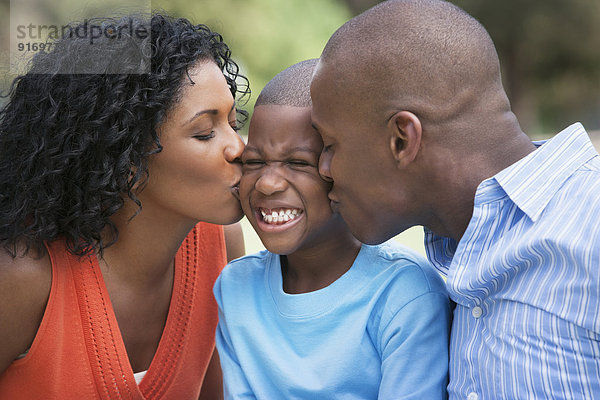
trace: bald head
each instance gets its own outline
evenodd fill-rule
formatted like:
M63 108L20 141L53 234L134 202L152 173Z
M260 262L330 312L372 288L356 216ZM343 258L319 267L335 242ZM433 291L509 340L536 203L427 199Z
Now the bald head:
M356 237L366 243L379 243L415 224L427 226L435 232L459 240L466 228L473 212L473 196L478 185L534 149L530 140L520 129L501 84L499 63L495 48L487 32L476 20L454 5L441 0L388 0L347 22L329 39L313 75L311 121L323 138L325 151L321 154L319 168L320 175L334 182L329 197L336 202L339 211Z
M335 69L343 85L354 88L362 97L375 101L372 105L373 110L404 109L411 111L426 121L445 121L477 105L484 95L492 93L496 100L486 98L486 102L494 101L497 107L510 109L502 88L497 54L489 35L479 22L451 3L438 0L389 0L374 7L349 21L336 31L327 44L321 57L321 63L325 68L329 66Z
M299 107L311 107L310 88L311 79L314 68L319 59L310 59L295 64L289 67L275 76L262 90L256 102L255 107L262 105L279 105Z

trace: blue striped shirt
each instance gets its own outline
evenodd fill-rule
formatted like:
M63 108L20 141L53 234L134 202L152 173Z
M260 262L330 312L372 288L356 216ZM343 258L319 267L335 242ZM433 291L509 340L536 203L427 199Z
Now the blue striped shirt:
M577 122L546 142L536 142L537 149L521 160L480 184L475 195L473 216L460 242L438 236L426 229L425 244L427 255L436 268L446 276L449 295L456 304L450 347L450 382L448 387L450 399L600 399L600 158L582 125Z

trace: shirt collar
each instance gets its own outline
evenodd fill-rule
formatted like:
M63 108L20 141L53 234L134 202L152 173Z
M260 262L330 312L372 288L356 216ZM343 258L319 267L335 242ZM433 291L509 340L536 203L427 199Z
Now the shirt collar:
M536 221L551 199L567 179L580 167L598 154L591 142L583 126L578 122L565 129L549 140L534 143L538 148L527 156L498 173L492 179L496 181L510 198L532 221Z
M598 155L589 138L586 131L580 123L575 123L559 133L550 140L534 142L537 148L534 152L481 183L477 189L476 202L481 201L485 202L496 200L507 195L532 221L536 221L553 196L569 176L585 163ZM458 244L454 239L436 235L425 226L425 249L430 262L446 276Z

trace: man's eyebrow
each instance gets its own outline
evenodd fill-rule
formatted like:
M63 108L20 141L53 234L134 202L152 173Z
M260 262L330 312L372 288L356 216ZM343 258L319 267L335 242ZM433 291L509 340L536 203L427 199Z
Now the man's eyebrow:
M202 110L193 115L184 125L186 125L190 123L202 115L206 114L210 114L214 115L218 114L218 110L214 109L205 109L207 110ZM235 106L235 102L234 102L229 112L230 113L234 110Z

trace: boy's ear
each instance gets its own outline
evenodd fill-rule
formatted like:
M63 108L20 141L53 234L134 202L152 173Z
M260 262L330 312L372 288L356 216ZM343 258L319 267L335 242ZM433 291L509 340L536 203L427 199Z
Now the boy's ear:
M422 135L422 126L418 117L409 111L399 111L391 118L389 123L390 133L390 149L395 160L399 168L405 168L415 159L420 147Z

